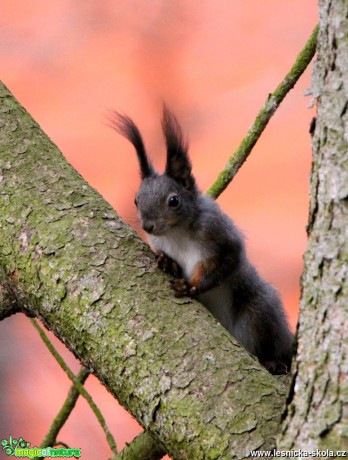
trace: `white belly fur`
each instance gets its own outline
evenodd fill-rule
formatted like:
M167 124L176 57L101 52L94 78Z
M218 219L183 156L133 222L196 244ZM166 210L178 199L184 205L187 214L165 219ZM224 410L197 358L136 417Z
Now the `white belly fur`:
M188 279L192 277L196 265L204 259L204 251L201 245L200 245L192 239L173 232L171 235L160 236L148 235L149 241L151 245L156 252L160 252L162 251L178 263L182 269L185 277Z
M182 269L186 279L190 279L194 272L195 266L200 262L206 258L206 254L202 246L192 239L176 234L171 235L161 236L148 235L149 241L154 250L158 253L163 252L177 262ZM230 333L234 334L234 325L233 310L231 307L231 295L229 283L227 282L214 287L198 295L198 299L219 321Z

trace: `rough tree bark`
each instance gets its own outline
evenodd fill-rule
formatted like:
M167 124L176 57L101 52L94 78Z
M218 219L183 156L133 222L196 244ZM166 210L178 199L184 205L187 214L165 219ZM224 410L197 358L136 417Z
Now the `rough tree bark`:
M279 448L288 449L324 450L328 449L337 450L348 449L348 345L347 341L348 319L348 138L348 0L320 0L320 18L317 55L313 76L312 91L318 105L316 125L313 134L313 162L311 182L311 198L308 230L309 242L305 258L305 270L302 282L303 286L298 333L298 352L296 362L295 378L283 427L283 434L278 444Z
M225 459L246 457L251 449L274 447L285 394L285 387L261 367L209 314L201 305L188 299L174 299L168 288L168 278L155 269L154 256L128 226L123 223L109 205L81 178L4 86L0 84L0 262L1 272L0 302L0 320L19 309L37 317L80 359L155 438L174 459Z

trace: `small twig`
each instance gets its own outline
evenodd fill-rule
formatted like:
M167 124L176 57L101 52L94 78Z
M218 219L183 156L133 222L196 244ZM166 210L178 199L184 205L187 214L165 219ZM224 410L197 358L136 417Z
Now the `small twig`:
M71 387L70 387L68 395L60 410L56 416L48 432L41 443L39 448L52 447L57 444L57 437L59 432L68 418L75 406L80 393L73 383ZM82 386L83 385L90 373L88 369L82 366L76 378Z
M126 445L126 446L118 455L114 456L111 460L158 460L165 456L166 452L152 436L149 432L145 431L134 438L132 442Z
M299 54L294 64L289 72L273 93L269 94L268 98L259 112L253 124L232 157L228 160L227 164L207 193L214 198L217 198L232 180L248 156L274 113L288 92L293 88L297 81L311 61L315 53L317 40L318 26L316 26L302 51Z
M69 445L62 441L58 441L56 442L54 447L61 446L67 449L72 448ZM49 447L48 445L47 447Z
M86 399L97 418L106 435L107 441L112 451L116 455L117 453L117 449L115 441L112 435L107 426L104 418L101 412L94 402L92 398L75 376L69 368L63 359L54 347L47 336L44 331L40 326L35 319L30 319L30 320L39 333L41 338L44 342L51 353L55 358L58 363L73 383L81 395Z

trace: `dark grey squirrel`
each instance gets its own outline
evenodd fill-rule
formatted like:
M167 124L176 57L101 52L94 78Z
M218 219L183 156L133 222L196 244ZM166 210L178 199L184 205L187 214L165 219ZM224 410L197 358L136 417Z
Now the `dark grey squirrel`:
M191 171L191 165L188 155L188 142L184 139L179 123L173 114L164 105L162 127L167 149L167 160L164 174L157 173L148 158L141 135L137 127L129 117L115 112L110 120L110 126L128 139L135 148L139 162L142 181L135 200L141 225L147 236L151 246L158 255L158 266L176 277L172 284L176 297L191 296L200 300L230 333L273 374L281 374L289 372L291 366L292 350L292 337L281 301L275 288L262 279L248 259L242 235L231 219L224 213L213 199L199 191Z

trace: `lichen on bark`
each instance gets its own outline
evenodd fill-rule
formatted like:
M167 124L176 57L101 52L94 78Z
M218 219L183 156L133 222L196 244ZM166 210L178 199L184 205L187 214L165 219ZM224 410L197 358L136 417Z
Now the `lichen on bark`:
M292 396L283 427L283 434L279 442L279 448L322 449L342 450L348 448L348 344L347 340L348 318L348 139L348 2L342 1L321 0L317 58L313 72L312 93L317 102L317 116L312 142L313 156L310 211L308 228L309 240L305 258L305 269L302 281L303 290L300 310L298 348L296 363L296 378L293 385Z
M195 301L176 302L168 288L168 277L155 269L155 258L149 249L117 215L98 193L89 186L65 160L58 150L2 84L0 90L0 259L7 280L25 312L37 316L89 368L121 403L175 459L221 459L246 457L251 449L273 447L286 391L284 385L269 374Z

